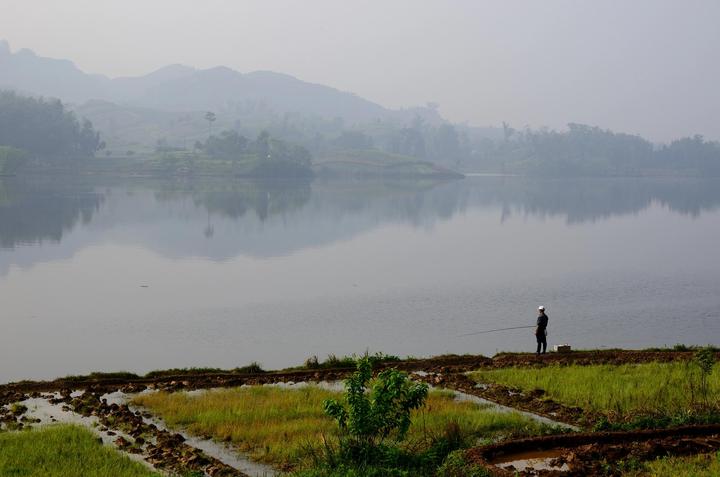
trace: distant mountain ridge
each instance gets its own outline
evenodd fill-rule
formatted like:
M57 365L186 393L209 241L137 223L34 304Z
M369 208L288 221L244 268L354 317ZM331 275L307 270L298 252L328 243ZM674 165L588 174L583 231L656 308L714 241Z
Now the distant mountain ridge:
M125 105L172 111L213 110L247 102L262 102L278 113L290 112L331 118L340 117L349 122L364 122L380 119L410 120L417 115L434 124L443 121L435 109L425 107L394 111L349 92L344 92L328 86L306 82L289 75L267 71L258 71L244 74L224 66L201 70L182 65L170 65L143 76L111 78L103 75L85 73L69 60L40 57L30 50L24 49L12 52L7 41L0 40L0 89L12 89L18 92L59 98L65 102L82 103L91 100L103 100Z

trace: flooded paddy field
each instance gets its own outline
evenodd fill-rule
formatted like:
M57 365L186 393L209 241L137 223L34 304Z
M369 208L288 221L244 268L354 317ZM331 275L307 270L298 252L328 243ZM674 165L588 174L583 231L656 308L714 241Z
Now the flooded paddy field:
M291 471L303 461L287 453L292 441L285 430L286 445L267 455L274 444L257 444L262 453L252 452L251 437L240 437L219 421L209 426L202 424L203 406L242 427L253 428L252 420L245 421L242 413L260 412L267 428L274 419L259 407L262 401L276 413L284 407L297 410L293 395L304 395L301 399L318 422L310 426L319 432L330 423L322 418L321 399L338 394L352 368L335 368L243 373L157 373L152 377L116 377L99 375L47 382L25 382L0 386L0 418L6 431L20 427L43 427L48 424L67 423L88 427L106 443L151 467L172 474L192 471L212 475L273 475ZM470 443L463 462L499 475L623 475L633 469L613 467L611 462L633 462L638 469L659 457L700 456L720 450L720 424L667 425L657 422L660 427L627 431L594 431L603 414L547 398L545 390L525 390L517 388L494 388L495 383L478 383L467 376L502 371L509 355L499 355L493 359L480 356L446 356L423 360L391 361L377 364L377 369L404 369L414 380L428 382L436 390L422 419L430 429L456 420L459 414L491 417L494 431L479 426L477 436L492 443ZM517 369L552 370L559 366L593 368L623 355L637 367L692 363L692 351L613 351L576 352L544 357L516 354L511 364ZM433 425L432 414L449 406L452 412ZM312 440L314 433L299 432L301 442ZM318 393L320 401L309 399L309 393ZM324 430L327 438L333 434L332 425Z

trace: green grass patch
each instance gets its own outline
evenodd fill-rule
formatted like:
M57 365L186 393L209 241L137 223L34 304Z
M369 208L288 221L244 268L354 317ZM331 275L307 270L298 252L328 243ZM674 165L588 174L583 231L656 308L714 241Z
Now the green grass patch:
M517 367L478 371L470 374L475 381L486 383L498 383L527 390L543 389L547 397L569 406L578 406L586 410L623 415L650 413L674 413L689 409L704 400L699 390L700 370L693 362L672 362L617 365L566 366L555 365L539 368ZM720 374L717 370L709 375L709 394L710 404L716 404L720 391Z
M269 386L256 386L219 390L212 390L198 394L160 392L135 397L134 404L146 407L164 419L170 427L187 429L190 433L203 436L209 435L219 440L231 442L255 460L283 467L301 467L310 464L310 456L327 442L337 437L337 424L323 413L323 401L330 398L338 398L340 394L314 386L307 386L291 389ZM473 402L458 402L450 392L435 391L430 393L426 406L413 414L413 422L402 448L417 451L430 444L434 437L444 434L449 425L456 424L462 436L472 441L510 436L533 435L552 432L553 428L537 423L517 413L497 413Z
M137 374L130 372L123 371L115 372L99 372L95 371L87 375L69 375L60 379L72 382L80 382L90 380L133 380L141 378Z
M627 472L622 475L629 477L715 477L720 476L720 453L714 454L705 454L693 456L677 457L667 457L658 459L644 464L642 470Z
M90 431L74 426L58 425L30 431L0 433L0 476L27 477L63 477L72 476L95 477L150 477L159 475L141 464L133 461L113 449L102 445Z

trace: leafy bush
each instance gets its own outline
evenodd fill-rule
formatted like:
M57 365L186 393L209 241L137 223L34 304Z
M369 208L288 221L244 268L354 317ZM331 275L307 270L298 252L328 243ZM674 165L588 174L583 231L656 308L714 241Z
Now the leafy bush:
M699 368L701 373L699 391L703 399L703 402L706 408L709 407L709 395L710 393L709 378L712 373L716 361L716 357L714 351L708 347L697 350L694 356L694 362Z
M428 386L423 383L413 383L405 373L392 369L381 372L367 394L368 385L372 375L372 363L369 357L364 357L357 361L357 370L346 382L345 405L335 400L327 400L324 404L325 412L337 421L342 433L360 445L375 446L392 436L399 440L403 439L411 423L410 412L422 406L428 394Z

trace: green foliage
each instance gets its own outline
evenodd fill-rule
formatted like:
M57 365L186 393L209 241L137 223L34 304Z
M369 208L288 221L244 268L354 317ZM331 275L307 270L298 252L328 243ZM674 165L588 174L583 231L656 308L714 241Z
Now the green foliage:
M21 96L9 91L0 91L0 145L5 145L24 150L44 158L72 158L92 156L105 146L89 120L78 120L72 112L66 110L63 104L58 100L48 100Z
M460 449L449 454L443 463L438 469L436 473L436 477L491 477L491 475L487 469L481 467L471 463L468 463L465 458L465 452Z
M548 366L541 368L509 368L478 371L471 376L479 382L495 382L527 390L542 389L547 397L569 406L575 406L613 416L613 422L640 414L653 415L670 415L684 411L698 405L693 395L692 373L697 371L697 365L690 362L673 362L618 365L564 366ZM720 388L720 376L715 373L708 375L707 384L709 394L717 393Z
M699 392L703 400L703 404L708 407L710 403L710 386L709 382L716 360L716 355L713 349L708 347L697 350L694 356L694 363L696 363L700 370L700 381Z
M653 429L693 425L720 424L720 412L716 411L704 412L687 409L685 410L670 412L657 412L650 414L645 414L629 416L621 420L610 420L607 416L603 416L593 425L593 430L598 431L630 431L644 429Z
M73 382L76 381L99 380L111 380L115 379L122 380L131 380L138 379L141 377L134 373L124 371L114 372L99 372L95 371L87 375L69 375L63 378L64 381L69 381Z
M356 367L356 359L351 356L338 357L330 353L324 361L320 361L316 355L312 356L305 361L303 367L309 369L335 369Z
M258 362L253 361L248 365L240 367L235 368L232 370L234 373L245 374L261 374L266 372Z
M112 476L117 477L148 477L160 475L133 461L111 448L103 446L90 431L78 427L64 426L53 426L27 432L14 432L0 433L0 476L46 477L65 477L69 476L100 477Z
M391 369L381 372L366 394L372 375L372 362L367 356L358 360L356 372L346 381L345 405L333 399L324 402L325 412L336 420L341 430L357 442L373 446L394 434L399 441L403 439L411 423L410 412L422 406L428 394L428 386L423 383L413 383L406 373Z
M297 475L303 476L326 475L336 476L357 475L361 476L370 475L423 476L432 476L440 464L444 461L448 454L458 449L462 441L449 437L446 433L432 438L429 446L425 448L412 450L396 446L380 444L375 446L369 446L347 440L340 440L337 447L327 443L320 453L316 451L312 453L313 466L306 472L301 472Z
M643 477L647 476L658 477L676 477L681 476L704 477L717 477L720 473L720 452L715 453L703 454L692 456L666 457L660 458L650 462L646 462L640 470L632 472L626 472L622 475L629 477Z
M305 361L303 368L312 369L325 369L352 368L356 367L358 356L354 354L349 356L338 357L330 353L324 361L320 361L316 355L312 356ZM381 352L377 352L373 354L366 353L362 356L370 360L373 367L385 362L397 362L401 359L395 355L389 355Z

